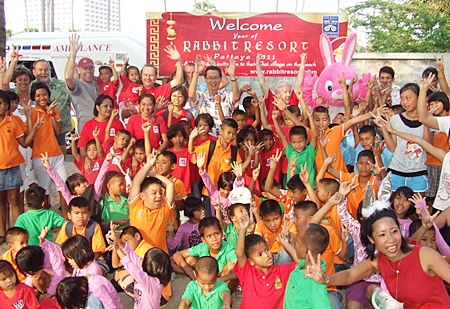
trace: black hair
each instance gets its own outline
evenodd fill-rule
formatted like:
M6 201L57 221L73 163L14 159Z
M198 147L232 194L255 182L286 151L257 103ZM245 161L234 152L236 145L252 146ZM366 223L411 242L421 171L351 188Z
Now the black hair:
M210 129L212 129L214 126L214 120L210 114L204 113L199 113L195 120L195 126L198 127L200 119L207 123Z
M177 124L173 124L170 128L169 126L167 133L167 138L170 140L175 137L180 133L181 133L184 139L187 140L188 138L188 134L185 129L180 123L175 123Z
M133 146L135 150L136 149L140 149L145 151L145 141L144 139L140 139L136 141Z
M182 107L184 107L185 106L188 99L188 94L186 89L183 85L179 85L172 88L170 92L170 96L174 93L178 91L180 91L182 96L183 96L183 100Z
M162 186L162 181L159 179L155 177L147 177L141 184L141 192L145 191L150 185L155 184Z
M422 78L427 78L431 74L435 75L435 78L438 78L438 72L436 68L434 67L427 67L422 73Z
M26 190L25 195L25 199L27 204L29 208L36 209L42 209L46 200L46 193L45 189L39 186L33 186L35 187L30 187Z
M379 76L381 76L382 73L386 73L390 75L391 75L392 79L393 78L395 77L395 73L392 67L388 66L382 66L384 67L380 68L379 72Z
M361 240L363 244L366 248L365 251L370 260L373 260L375 257L375 253L376 249L375 244L370 242L369 237L372 237L373 231L373 226L375 222L383 218L391 218L400 229L398 220L394 212L390 209L385 209L377 211L367 218L364 219L361 223ZM413 250L409 247L408 242L404 237L402 237L401 248L402 253L408 253ZM400 230L397 232L400 233Z
M185 216L189 218L193 218L194 216L194 212L202 208L205 208L205 206L202 200L199 198L191 196L188 196L184 201L184 212Z
M136 235L134 234L139 234L140 238L143 239L141 232L136 227L132 226L127 226L122 230L121 237L125 235L129 235L134 237Z
M372 150L362 150L362 151L358 153L357 159L357 163L361 157L368 157L370 162L373 164L375 163L375 158Z
M95 256L91 246L88 241L84 236L78 235L74 235L66 240L61 246L62 253L66 259L73 259L79 268L83 269L87 266L94 261Z
M301 191L305 191L306 189L306 187L301 180L299 176L299 174L294 174L289 180L286 185L289 190L293 191L297 190Z
M127 137L131 138L131 134L128 130L124 129L120 129L122 130L118 130L115 135L118 136L119 134L123 134L129 136Z
M108 171L105 175L104 180L102 186L102 199L103 197L104 199L109 192L108 185L111 180L117 177L124 181L125 181L125 177L124 176L121 172L115 171Z
M318 255L323 253L328 246L330 238L329 234L327 229L319 224L309 223L305 232L302 238L302 242L306 245L313 255L314 256Z
M268 136L273 137L274 137L274 135L273 131L272 131L268 129L264 129L259 132L259 137L260 141L262 141L264 137Z
M260 206L260 216L263 217L273 214L278 214L282 215L282 211L281 207L277 201L272 199L268 199L264 201L263 201Z
M11 227L6 231L5 238L7 244L11 244L14 240L14 238L20 235L24 235L28 236L28 232L24 229L20 227Z
M20 272L25 275L36 272L44 268L44 263L45 255L43 249L39 246L28 246L21 248L18 252L16 256L16 264Z
M139 103L145 98L150 98L153 104L153 106L155 105L156 101L156 100L153 94L149 93L144 93L140 95L138 100L139 102Z
M288 110L296 117L297 117L301 116L300 108L297 106L293 105L289 105L288 107L287 105L287 110Z
M126 69L126 76L129 77L130 70L135 69L138 73L139 78L137 83L141 84L139 83L141 83L140 77L141 79L141 76L139 68L135 66L128 66Z
M216 217L204 217L199 223L198 230L201 236L203 237L206 228L215 227L221 231L222 231L222 228L219 221Z
M217 182L217 188L222 189L227 189L227 188L231 190L233 188L233 184L235 180L236 176L233 172L223 172L222 175L221 173Z
M400 90L400 94L401 94L406 91L409 90L413 91L417 96L419 96L420 88L416 83L406 83Z
M249 257L249 253L252 248L257 245L261 243L266 243L265 239L260 235L256 234L250 234L245 237L245 241L244 252L247 258Z
M0 260L0 274L2 274L5 276L9 275L10 274L14 274L16 280L15 281L15 285L17 286L20 282L18 278L17 273L14 268L12 264L8 261L6 260Z
M4 91L8 94L10 101L18 101L19 99L19 97L17 93L13 91Z
M252 108L253 104L252 106L252 101L253 97L251 96L245 96L247 97L243 98L242 102L242 106L243 106L246 112L248 112L248 110Z
M439 91L438 92L434 92L428 96L428 102L433 102L433 101L437 102L441 102L443 104L443 108L445 111L449 111L450 110L450 106L449 99L446 93Z
M262 182L261 181L261 186L262 190L267 191L265 190L265 186L267 179L268 178L264 178ZM273 179L273 187L275 187L279 188L280 186L280 185L276 179Z
M227 212L228 218L235 216L235 209L239 207L244 207L249 215L247 207L243 204L241 203L236 203L234 204L233 204L227 208Z
M110 100L112 105L114 104L114 101L109 95L101 94L96 98L95 103L93 113L96 118L98 116L98 112L97 107L101 105L104 101L109 100Z
M339 183L336 179L328 178L324 178L318 181L319 184L323 185L325 190L333 195L335 193L339 190Z
M313 216L318 210L317 204L312 201L302 201L300 202L296 202L298 203L294 204L294 210L299 210L307 214Z
M316 113L325 113L329 118L329 112L328 108L327 108L323 106L316 106L318 107L314 108L313 113L313 117L314 117Z
M365 133L369 133L370 134L374 137L376 136L376 130L374 126L370 125L366 125L362 126L359 130L359 134Z
M86 198L82 197L74 197L69 203L68 208L68 212L71 212L73 207L82 208L88 208L89 210L89 202Z
M76 195L74 188L84 183L88 183L87 179L82 174L78 173L75 173L67 177L66 182L65 182L67 187L72 195Z
M207 275L215 274L215 277L217 277L219 273L219 267L218 263L216 259L210 256L204 256L199 258L196 262L194 266L194 270L197 276L200 273Z
M84 308L89 295L89 291L88 280L86 277L66 277L60 281L57 287L56 294L56 298L59 306L64 309L71 309Z
M168 158L169 158L171 164L177 164L177 158L175 154L173 152L169 151L165 150L167 151L163 151L158 154L158 156L162 156Z
M86 149L88 148L92 145L96 146L96 142L95 139L93 139L89 140L86 144Z
M104 70L108 70L111 75L113 73L112 68L106 65L103 65L99 67L99 74L101 74L101 71Z
M216 66L209 66L205 69L204 74L205 79L207 75L208 70L209 71L217 71L219 73L219 77L222 78L222 72L220 68Z
M405 109L400 104L398 105L394 105L389 108L395 113L393 114L399 114L405 112Z
M233 117L238 116L240 115L246 117L244 118L248 118L248 116L245 111L239 109L235 109L232 113L232 117L235 118Z
M258 141L257 133L253 126L249 125L246 125L241 129L237 135L236 140L237 144L240 145L244 140L247 136L252 135L256 144Z
M0 100L3 100L7 105L8 106L7 110L9 110L11 106L10 101L10 97L6 91L0 90Z
M230 127L234 129L238 130L238 125L236 121L234 119L230 118L226 118L226 120L225 118L221 125L221 129L224 129L224 127Z
M301 136L306 139L308 138L307 131L305 127L301 126L295 126L291 128L289 132L289 137L292 138L292 136L296 136L297 135Z
M390 203L393 210L394 206L394 201L397 196L404 196L408 201L414 195L414 191L410 188L406 186L401 186L391 194L390 199ZM405 215L407 217L411 216L415 211L414 203L410 202L411 204L408 210Z
M50 102L51 92L49 88L45 83L41 82L37 82L33 84L32 83L30 90L30 96L31 100L35 101L35 97L37 90L42 89L43 89L47 92L48 96L48 99Z

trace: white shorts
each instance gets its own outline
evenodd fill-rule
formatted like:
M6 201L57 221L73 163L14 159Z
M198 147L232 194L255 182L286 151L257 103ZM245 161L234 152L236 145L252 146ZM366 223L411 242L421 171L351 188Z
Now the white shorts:
M52 181L50 177L47 173L44 166L42 164L40 158L33 158L32 161L38 185L46 190L46 195L49 195L51 192L51 187ZM67 172L63 154L53 157L49 157L48 160L50 164L61 178L64 182L67 177ZM56 189L60 192L59 188Z

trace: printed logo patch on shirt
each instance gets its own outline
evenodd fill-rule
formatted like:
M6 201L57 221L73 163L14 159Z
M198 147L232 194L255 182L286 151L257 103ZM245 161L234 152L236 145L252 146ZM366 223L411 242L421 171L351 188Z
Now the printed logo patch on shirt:
M137 212L139 213L137 214L139 218L140 217L144 217L144 212L141 210Z
M15 309L20 309L25 308L25 302L22 298L21 300L19 300L15 302L12 304Z
M95 171L99 170L100 168L99 163L97 162L95 162L92 168L92 172Z
M270 166L270 159L271 158L267 159L266 166Z
M153 126L153 132L155 133L159 133L159 127L157 126Z
M115 130L116 129L112 128L110 130L110 136L115 136Z
M254 160L251 160L250 164L250 168L253 169L254 167Z
M277 276L275 280L275 284L274 286L276 290L283 288L282 287L282 283L279 277Z
M185 167L187 164L187 159L185 158L179 158L179 166Z

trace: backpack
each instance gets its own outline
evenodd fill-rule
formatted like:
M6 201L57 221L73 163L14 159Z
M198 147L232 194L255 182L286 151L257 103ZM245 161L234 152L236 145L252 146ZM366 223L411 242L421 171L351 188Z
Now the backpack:
M166 109L163 114L163 119L167 122L169 112L168 109ZM192 117L192 113L188 111L186 111L187 117L188 115L188 120L187 120L190 125L191 123Z
M94 220L89 220L86 227L85 232L85 237L88 241L91 246L92 246L92 240L97 222L93 221ZM74 222L70 221L66 224L65 231L67 235L69 239L70 238L73 236L72 230L73 232L73 223Z

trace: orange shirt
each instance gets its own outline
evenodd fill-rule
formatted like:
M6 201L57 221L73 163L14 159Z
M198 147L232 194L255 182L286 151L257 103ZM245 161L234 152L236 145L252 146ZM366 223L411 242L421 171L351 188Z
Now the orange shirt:
M434 136L434 137L433 147L441 149L447 152L449 151L449 147L448 138L447 134L443 133L444 132L440 132ZM442 166L442 162L427 152L427 158L426 165L435 166Z
M325 250L321 255L321 259L326 260L326 267L325 274L331 274L335 273L334 260L339 253L341 252L342 248L342 242L340 237L335 230L335 229L330 226L323 225L328 231L330 237L328 246ZM327 286L327 290L337 290L336 286Z
M53 122L52 118L49 114L38 107L36 107L31 110L31 118L33 126L37 121L38 116L40 117L44 116L42 120L43 122L42 126L39 128L34 138L33 149L32 154L32 158L41 158L41 153L43 154L48 153L48 157L52 157L57 156L62 154L61 150L58 144L53 126ZM55 107L54 112L54 116L59 123L60 121L60 116L58 111Z
M352 216L356 220L358 220L357 215L357 211L360 203L364 198L367 186L363 190L360 186L359 181L359 175L355 179L355 183L356 187L347 195L347 207L348 211ZM354 173L350 173L340 172L340 182L348 182L352 180L356 174ZM376 197L378 193L378 184L375 176L372 175L368 182L372 188L374 193Z
M101 253L106 252L106 246L105 242L100 225L97 223L94 230L94 234L92 237L92 249L94 253ZM55 239L55 243L61 245L69 238L66 232L66 229L67 221L61 228L56 240ZM76 235L78 234L76 230L75 226L73 226L72 235ZM78 235L85 236L85 230L82 230L84 231Z
M182 198L185 198L187 195L186 191L185 186L182 181L178 179L173 176L172 176L168 179L174 183L174 186L175 196L179 194L180 194ZM191 184L187 184L185 185L189 185ZM165 192L165 190L162 191Z
M208 166L207 172L211 179L213 184L216 186L220 175L224 172L232 171L231 162L231 144L225 149L222 148L221 143L221 137L216 142L214 153ZM208 156L210 141L208 141L195 148L195 153L197 154L203 152ZM238 152L236 158L237 163L241 163L242 160ZM207 188L203 188L202 195L208 196ZM206 168L206 161L204 166Z
M1 152L0 161L0 169L6 169L18 166L25 161L21 154L19 150L19 144L17 138L23 136L25 131L21 127L19 123L9 116L5 116L3 120L0 123L0 154Z
M22 130L25 132L28 130L27 124L24 123L22 119L18 116L13 114L10 114L11 118L16 121L17 121Z
M272 233L265 225L262 220L259 220L256 225L255 232L253 233L261 235L265 240L272 253L277 253L281 250L285 247L277 241L276 237L281 233L284 219L282 220L279 228L276 233ZM290 231L294 234L298 233L297 232L295 225L292 225L291 229L290 227Z
M344 125L342 124L327 130L325 134L329 139L329 140L326 146L326 151L327 155L337 154L337 160L331 165L335 168L341 171L347 172L347 168L341 152L340 145L344 137ZM317 145L317 150L315 159L316 169L318 172L323 164L324 160L322 152L322 147L319 142ZM324 177L327 178L335 178L327 172Z
M134 250L137 255L143 259L145 255L146 252L152 248L154 247L152 246L144 240L141 240L141 241L138 246Z
M20 282L24 282L26 278L26 276L20 272L15 261L15 258L13 258L13 254L11 250L7 250L0 258L0 260L4 260L10 262L17 274L18 278Z
M168 253L168 250L166 240L166 232L169 219L176 218L174 208L170 206L165 198L162 206L156 209L150 209L145 206L143 201L138 194L133 201L129 201L130 221L130 225L138 228L141 233L144 240L154 247L158 247Z

